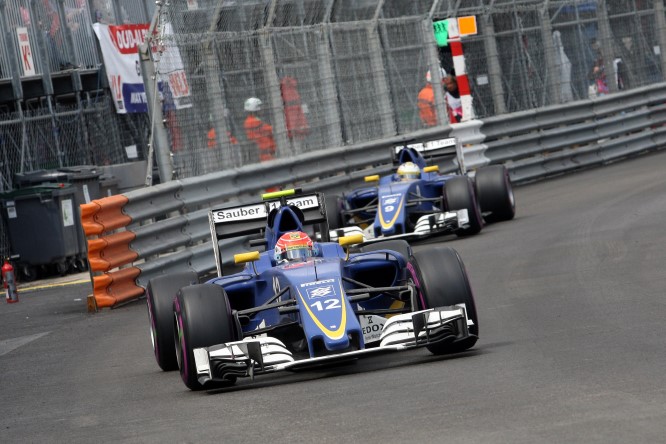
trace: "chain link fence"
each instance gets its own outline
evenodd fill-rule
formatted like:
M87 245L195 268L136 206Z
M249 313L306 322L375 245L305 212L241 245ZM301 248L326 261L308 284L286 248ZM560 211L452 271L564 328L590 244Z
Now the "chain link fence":
M254 96L263 102L257 117L271 126L277 157L291 157L307 152L403 134L423 128L416 99L426 82L426 73L438 63L449 73L456 74L449 47L436 48L431 22L452 17L475 15L479 31L462 39L475 115L480 118L590 98L663 81L664 62L660 50L666 46L666 22L662 3L642 0L592 1L547 1L525 0L471 1L331 0L247 1L200 0L167 4L161 14L162 22L171 24L173 32L159 36L164 48L177 48L179 60L166 62L166 67L181 62L190 87L192 108L167 111L165 120L176 177L189 177L260 161L258 143L247 138L245 101ZM164 58L155 67L164 78L168 75L161 66Z

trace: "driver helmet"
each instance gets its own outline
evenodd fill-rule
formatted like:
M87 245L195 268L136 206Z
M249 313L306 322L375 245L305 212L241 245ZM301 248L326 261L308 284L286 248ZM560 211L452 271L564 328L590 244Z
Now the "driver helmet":
M302 261L309 257L316 256L316 251L313 242L307 234L299 231L283 234L276 243L275 250L275 260L279 263L286 261Z
M397 171L399 177L401 181L420 179L420 168L415 163L411 162L407 162L400 165Z

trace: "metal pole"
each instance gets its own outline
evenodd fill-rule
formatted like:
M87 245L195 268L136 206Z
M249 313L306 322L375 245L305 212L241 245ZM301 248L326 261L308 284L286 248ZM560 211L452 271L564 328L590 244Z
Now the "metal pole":
M385 112L380 112L381 124L382 130L381 134L385 137L393 135L397 133L393 112L389 112L393 109L390 96L390 89L388 85L384 62L382 56L383 52L378 30L378 21L373 21L366 30L367 34L369 55L374 84L376 86L375 95L379 110Z
M553 41L553 32L548 9L549 3L547 0L540 12L539 17L541 25L541 34L544 47L546 67L546 84L548 93L548 97L551 101L550 103L548 100L541 102L545 105L562 103L562 98L560 93L561 89L558 83L562 81L556 74L558 64L555 63L556 57L559 57Z
M319 78L322 79L321 92L321 101L323 105L324 118L326 133L326 139L329 146L336 147L343 145L341 119L340 117L337 87L333 70L331 63L332 57L330 50L329 38L330 26L327 22L324 28L318 32L319 36L317 44L317 64L319 72Z
M19 100L23 98L23 92L20 77L21 72L18 61L20 56L16 51L15 45L10 43L14 41L14 37L10 35L11 31L7 21L6 10L6 0L0 0L0 31L5 38L5 48L8 53L8 58L10 65L10 71L12 75L12 85L15 99Z
M259 48L264 66L263 70L267 87L267 92L270 105L271 116L273 125L273 133L278 153L278 157L286 157L288 153L290 146L287 135L283 101L281 96L280 85L275 64L274 54L271 39L271 35L268 29L264 28L259 34L260 44Z
M598 39L601 46L601 50L604 63L604 68L607 86L610 92L617 92L618 88L613 61L614 57L612 34L610 24L608 18L606 0L597 0L597 11L600 39Z
M163 3L158 0L156 11L146 35L146 40L138 48L141 71L145 89L149 114L151 118L151 140L147 161L146 186L152 185L152 155L154 151L161 183L173 180L173 167L168 137L165 126L165 121L162 109L162 105L157 88L157 75L151 53L152 36L159 20Z
M499 54L497 42L495 38L494 26L492 22L492 18L490 14L484 14L480 21L484 38L484 42L491 93L493 101L495 115L505 114L507 111L502 83L502 70L499 61Z
M448 125L449 121L444 92L441 84L440 63L437 45L435 40L432 20L427 19L422 22L423 39L426 52L427 67L429 67L435 100L435 107L438 119L440 125Z
M666 12L664 6L664 2L660 0L657 0L653 2L655 10L658 38L659 45L660 51L660 62L661 68L662 80L666 80Z

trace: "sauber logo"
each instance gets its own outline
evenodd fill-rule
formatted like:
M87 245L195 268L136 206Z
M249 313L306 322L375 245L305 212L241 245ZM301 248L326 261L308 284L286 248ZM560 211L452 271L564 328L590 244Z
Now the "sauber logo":
M266 205L262 204L247 205L233 208L212 210L212 215L214 223L232 222L237 221L259 219L267 217ZM318 208L319 202L317 195L309 195L286 200L288 204L296 206L301 209L305 209ZM269 211L280 207L280 201L268 202Z

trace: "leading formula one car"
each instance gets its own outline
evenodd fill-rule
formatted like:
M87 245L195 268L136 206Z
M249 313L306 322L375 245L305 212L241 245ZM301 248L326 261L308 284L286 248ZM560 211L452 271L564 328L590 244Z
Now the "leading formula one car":
M362 227L367 241L389 238L413 239L436 234L453 233L459 236L477 234L482 228L484 223L512 219L515 214L515 200L508 172L503 165L492 165L479 168L473 175L467 172L460 142L455 137L424 143L415 143L392 148L392 161L398 167L396 173L381 177L377 175L365 177L366 182L377 182L376 185L356 189L336 200L330 195L328 204L332 228L342 228L356 226ZM440 174L438 165L428 166L425 156L430 160L450 158L456 170L454 174Z
M200 285L194 272L176 273L151 279L146 290L153 348L158 365L165 371L178 369L186 386L193 390L232 385L239 378L286 370L295 370L358 359L370 355L425 347L434 354L461 352L473 346L478 338L479 325L473 295L463 262L455 250L441 246L414 252L404 240L394 240L354 248L363 236L342 237L336 242L328 241L325 201L321 194L272 193L261 203L212 210L209 214L218 276ZM250 243L263 246L265 250L236 254L234 260L245 268L239 272L224 276L218 244L223 238L264 234Z

